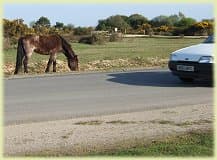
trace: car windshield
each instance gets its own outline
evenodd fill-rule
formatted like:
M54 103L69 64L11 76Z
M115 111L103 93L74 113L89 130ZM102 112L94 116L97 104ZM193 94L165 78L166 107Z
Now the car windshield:
M209 36L203 43L214 43L214 36L212 35L213 36Z

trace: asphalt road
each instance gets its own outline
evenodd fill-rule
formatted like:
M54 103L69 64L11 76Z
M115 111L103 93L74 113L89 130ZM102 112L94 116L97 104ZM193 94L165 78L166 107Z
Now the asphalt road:
M148 110L178 106L204 104L213 104L213 86L206 82L197 82L193 84L185 84L166 70L146 70L144 71L123 72L113 73L99 73L77 74L70 74L58 76L31 77L7 79L4 80L5 91L4 106L4 119L6 125L25 123L40 121L56 120L87 116L99 115Z

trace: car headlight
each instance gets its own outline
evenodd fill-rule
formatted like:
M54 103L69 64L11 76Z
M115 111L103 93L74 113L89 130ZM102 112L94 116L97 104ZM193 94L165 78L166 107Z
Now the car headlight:
M202 56L201 58L200 56L199 63L213 63L214 60L212 56Z
M177 61L177 55L175 54L171 54L170 57L170 61Z

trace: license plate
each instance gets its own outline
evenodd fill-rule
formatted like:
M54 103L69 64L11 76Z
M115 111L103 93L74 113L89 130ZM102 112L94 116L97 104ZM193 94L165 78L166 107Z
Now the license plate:
M177 70L180 71L186 71L193 72L194 70L194 66L178 65L177 66Z

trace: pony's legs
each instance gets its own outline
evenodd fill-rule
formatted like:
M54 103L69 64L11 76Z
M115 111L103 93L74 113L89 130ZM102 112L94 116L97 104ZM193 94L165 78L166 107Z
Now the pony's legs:
M49 72L50 71L50 67L53 62L53 70L55 73L56 69L56 55L55 54L51 54L48 62L47 65L45 72Z
M52 64L52 59L50 57L49 60L47 64L47 66L45 72L49 72L51 64Z
M56 72L56 53L54 53L52 57L53 57L53 72Z
M24 69L24 73L28 73L28 63L29 57L27 56L25 56L23 61Z
M53 62L53 72L56 72L56 58Z
M27 45L25 46L26 56L25 54L23 62L24 68L24 73L28 73L28 62L33 52L34 48L31 47Z

